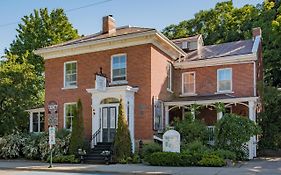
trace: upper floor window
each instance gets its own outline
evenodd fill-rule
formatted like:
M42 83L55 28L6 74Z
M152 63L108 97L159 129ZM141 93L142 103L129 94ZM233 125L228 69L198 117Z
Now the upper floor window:
M185 72L187 73L183 73L182 76L182 94L195 94L195 72Z
M70 61L72 62L68 62L64 63L64 87L68 88L68 87L72 88L70 87L77 87L77 61Z
M113 55L112 58L111 62L112 60L111 66L112 64L111 76L112 82L115 82L126 81L127 77L126 78L127 66L127 61L126 54L121 54L119 55Z
M75 113L76 107L76 103L68 103L64 104L64 128L67 129L72 130L73 124L73 120Z
M168 63L167 68L167 90L172 91L172 64L170 63Z
M232 91L232 69L230 68L226 68L224 69L218 69L217 72L217 91L220 92L228 92Z

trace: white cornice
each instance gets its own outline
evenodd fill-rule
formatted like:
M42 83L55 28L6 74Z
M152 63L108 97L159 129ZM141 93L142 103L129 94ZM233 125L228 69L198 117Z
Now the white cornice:
M223 65L236 64L246 63L250 63L256 60L257 60L256 54L247 54L245 55L231 56L215 58L201 60L195 61L190 61L180 62L174 63L175 68L183 69L190 68L204 67L211 66Z
M45 59L50 59L69 56L82 54L94 52L120 48L145 44L149 44L150 43L154 45L174 59L176 59L181 56L186 54L183 51L165 37L163 37L160 33L155 30L145 32L132 34L119 36L108 38L101 39L93 41L76 44L58 47L53 47L43 48L35 51L35 54L42 56Z

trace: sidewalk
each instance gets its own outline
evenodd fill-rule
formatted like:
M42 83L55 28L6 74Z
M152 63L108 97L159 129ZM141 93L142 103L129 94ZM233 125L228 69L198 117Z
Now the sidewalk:
M101 165L79 164L54 164L52 168L48 168L49 164L35 161L19 160L0 160L0 170L3 169L7 170L9 169L14 170L37 171L52 171L56 172L89 173L97 173L132 174L165 174L188 175L243 175L266 174L268 175L281 174L281 159L267 159L269 160L262 159L246 162L243 166L239 167L225 167L221 168L201 167L170 167L148 166L139 164L135 165L124 165L120 164L112 165Z

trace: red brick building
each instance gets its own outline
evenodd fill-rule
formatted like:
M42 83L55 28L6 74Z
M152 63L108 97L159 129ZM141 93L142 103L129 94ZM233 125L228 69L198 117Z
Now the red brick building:
M115 20L110 16L103 17L102 31L98 33L60 44L40 49L35 52L45 58L45 87L46 91L45 100L45 111L48 111L48 102L55 101L58 105L58 128L72 129L73 109L80 98L82 102L85 130L88 138L99 135L98 142L112 142L116 127L118 111L118 100L122 98L133 144L140 140L152 140L155 133L160 132L167 126L172 125L175 117L183 118L185 112L189 110L192 103L204 106L200 111L199 117L209 125L213 125L215 121L222 117L222 113L215 110L214 104L220 102L225 104L229 112L237 113L248 117L252 120L256 121L256 111L259 100L257 85L262 79L261 32L258 27L253 30L253 39L249 40L232 42L216 45L204 46L202 35L174 40L170 40L154 29L128 26L116 27ZM249 143L252 157L255 156L255 138L253 137ZM47 121L44 128L48 128Z

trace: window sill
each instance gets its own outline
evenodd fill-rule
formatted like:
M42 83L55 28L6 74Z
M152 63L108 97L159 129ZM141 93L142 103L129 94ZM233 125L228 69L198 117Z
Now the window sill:
M63 87L62 90L75 89L79 88L77 87L79 86L72 86L70 87Z
M125 81L115 81L108 84L110 85L119 85L128 84L128 81L124 80Z
M171 93L174 93L171 89L167 88L167 91Z
M233 94L235 92L231 91L219 91L217 92L213 93L215 94Z
M178 96L182 97L195 96L199 95L195 93L184 93L186 94L181 94Z

